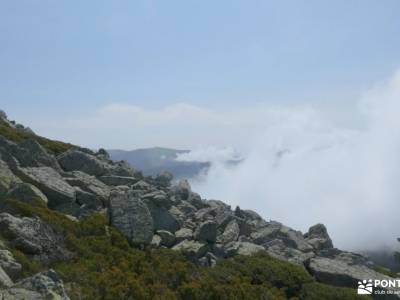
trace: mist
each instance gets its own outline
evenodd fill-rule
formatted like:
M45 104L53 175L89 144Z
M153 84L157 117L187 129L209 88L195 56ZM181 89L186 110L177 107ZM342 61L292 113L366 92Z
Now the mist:
M320 222L326 225L336 247L351 250L375 250L385 247L395 247L399 236L400 221L398 207L400 199L400 72L392 78L378 84L365 93L357 102L357 107L354 111L354 120L360 120L357 126L338 126L334 120L327 118L325 113L314 109L291 110L287 107L282 107L282 112L275 121L268 124L243 146L242 160L237 166L224 163L234 151L218 151L208 172L191 180L192 188L208 199L221 199L234 206L238 205L242 208L255 210L267 219L276 220L304 232L312 225ZM207 151L196 150L192 156L194 160L201 160L202 152L208 160L213 157L209 148Z
M179 157L181 161L213 162L207 173L191 179L192 188L206 198L223 200L233 206L238 205L242 208L255 210L267 219L276 220L303 232L316 223L320 222L326 225L336 247L352 250L374 250L397 246L396 238L400 236L397 204L400 199L400 117L400 72L376 84L358 98L346 103L339 99L327 102L338 106L318 106L305 102L293 102L280 105L271 99L266 104L219 107L202 107L183 102L161 107L152 108L129 104L113 103L94 109L86 114L69 119L60 116L57 121L45 120L29 123L38 134L93 148L124 149L128 150L155 146L194 150Z

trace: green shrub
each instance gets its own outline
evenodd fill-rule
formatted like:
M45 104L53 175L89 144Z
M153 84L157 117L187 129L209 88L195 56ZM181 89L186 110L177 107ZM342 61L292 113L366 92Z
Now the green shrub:
M387 276L393 277L397 277L397 273L392 271L389 269L385 268L381 266L376 266L375 269L376 272L378 272Z
M22 273L19 275L22 277L26 277L41 271L45 268L39 263L29 258L23 253L20 251L15 249L11 249L11 251L15 259L21 264L22 268Z

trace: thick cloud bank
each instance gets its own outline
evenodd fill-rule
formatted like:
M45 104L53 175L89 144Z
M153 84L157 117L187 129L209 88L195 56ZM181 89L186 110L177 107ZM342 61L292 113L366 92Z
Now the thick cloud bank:
M345 106L341 100L339 109L317 109L310 106L297 106L247 105L217 109L194 106L182 103L159 108L150 109L130 104L111 104L74 119L33 125L34 130L41 134L94 148L101 147L129 150L142 147L161 146L182 149L196 149L191 153L180 156L180 160L214 161L213 165L208 174L193 181L194 189L208 198L217 198L242 207L254 209L267 218L277 220L296 228L304 230L315 223L322 222L326 224L337 246L350 249L373 248L386 244L396 244L396 238L400 236L400 221L398 209L400 198L400 73L393 78L374 87L361 98L355 110L353 102ZM242 159L241 163L225 163L231 159Z
M194 189L210 198L222 199L233 205L254 209L267 218L277 220L294 227L304 230L315 223L322 222L326 224L337 246L353 250L378 248L396 243L396 238L400 236L400 222L399 213L400 191L400 72L393 79L377 86L363 96L353 118L364 120L363 125L356 129L338 128L326 120L316 111L304 111L282 112L278 122L274 122L265 128L264 133L253 140L243 161L239 165L229 166L217 160L207 175L193 180Z

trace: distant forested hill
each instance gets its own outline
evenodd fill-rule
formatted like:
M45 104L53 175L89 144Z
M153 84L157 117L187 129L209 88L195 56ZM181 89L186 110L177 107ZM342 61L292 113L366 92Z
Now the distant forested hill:
M176 159L180 153L181 154L191 152L188 150L180 150L157 147L152 148L138 149L132 151L118 150L108 150L112 159L116 161L121 160L125 160L132 166L143 171L144 175L156 175L165 170L170 172L177 178L190 178L196 175L203 170L206 170L211 164L207 162L197 162L193 161L191 162L177 161Z

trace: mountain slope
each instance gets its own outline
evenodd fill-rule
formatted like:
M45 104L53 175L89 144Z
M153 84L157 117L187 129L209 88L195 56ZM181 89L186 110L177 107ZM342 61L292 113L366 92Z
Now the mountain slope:
M391 278L375 271L375 267L366 257L334 248L324 225L316 224L305 235L278 222L266 221L255 212L231 207L221 201L203 199L193 191L186 180L172 186L170 174L164 173L153 178L145 177L122 162L113 162L106 151L101 150L96 153L88 149L72 147L56 156L39 143L36 136L14 142L0 134L0 299L238 299L369 299L355 295L357 281L368 277L387 279ZM20 130L11 126L11 130Z

